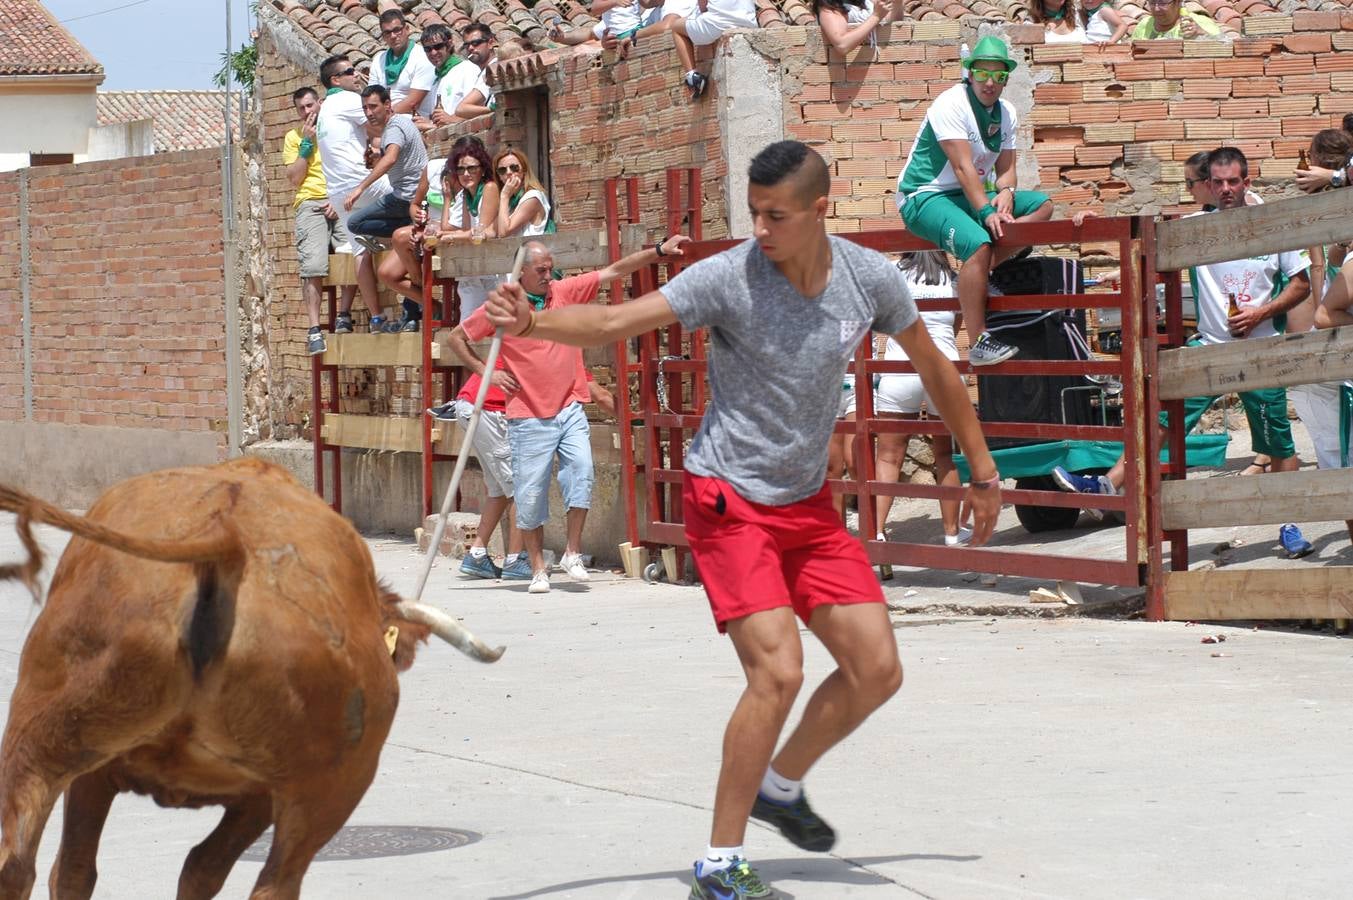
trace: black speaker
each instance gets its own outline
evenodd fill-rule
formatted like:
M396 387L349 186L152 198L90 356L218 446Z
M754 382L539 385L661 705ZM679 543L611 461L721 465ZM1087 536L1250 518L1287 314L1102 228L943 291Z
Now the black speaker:
M1092 386L1083 376L1010 376L978 374L978 416L983 421L1082 424L1099 424L1091 404L1092 391L1064 389ZM1085 331L1085 310L1036 310L998 311L987 314L987 328L996 339L1019 349L1014 360L1066 360L1084 358L1066 329L1075 328L1083 342ZM1056 257L1033 257L1004 264L993 271L991 282L1006 295L1079 293L1084 290L1079 260ZM1037 438L987 438L990 449L996 449L1046 442Z

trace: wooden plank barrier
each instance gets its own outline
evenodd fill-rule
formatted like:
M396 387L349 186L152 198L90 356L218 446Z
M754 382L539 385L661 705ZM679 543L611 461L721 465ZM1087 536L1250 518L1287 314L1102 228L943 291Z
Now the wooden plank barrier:
M326 335L327 348L322 358L325 365L360 367L402 366L417 367L422 365L422 335L418 333L376 334L356 332L348 334ZM431 356L434 361L440 360L444 354L441 341L432 341L431 346Z
M1156 270L1162 272L1333 243L1353 239L1353 189L1341 189L1231 210L1161 222L1155 226L1156 244Z
M524 239L519 236L486 240L478 245L462 242L440 248L440 277L455 278L510 272L518 248ZM539 241L551 249L556 267L565 270L591 270L603 268L610 263L605 229L565 229L553 234L540 235L528 239ZM622 255L639 250L646 237L646 227L636 224L620 225Z
M380 450L390 450L420 453L422 449L422 417L382 416L368 416L325 412L321 435L327 443L344 447ZM438 441L446 429L433 426L432 433L434 442Z
M1255 477L1161 481L1162 525L1165 530L1304 522L1341 521L1353 517L1353 469L1331 469L1299 472L1270 473Z
M1353 619L1353 566L1313 566L1300 569L1237 569L1170 572L1165 587L1165 617L1174 620L1295 619ZM1236 480L1261 480L1271 477L1266 475Z
M1244 340L1215 345L1179 348L1160 352L1158 389L1161 400L1185 399L1190 397L1219 395L1232 392L1345 380L1353 376L1353 328L1333 328L1303 333Z

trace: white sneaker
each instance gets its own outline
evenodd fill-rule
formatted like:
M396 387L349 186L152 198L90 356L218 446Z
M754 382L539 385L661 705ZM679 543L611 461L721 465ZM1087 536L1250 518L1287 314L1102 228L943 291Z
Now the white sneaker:
M575 581L586 582L590 580L590 576L582 562L581 554L565 552L561 558L559 565L570 578Z
M550 592L551 588L549 575L547 571L543 570L534 573L527 591L533 594L541 594Z
M945 535L944 542L946 546L954 546L966 544L970 542L973 533L971 528L960 526L956 535Z

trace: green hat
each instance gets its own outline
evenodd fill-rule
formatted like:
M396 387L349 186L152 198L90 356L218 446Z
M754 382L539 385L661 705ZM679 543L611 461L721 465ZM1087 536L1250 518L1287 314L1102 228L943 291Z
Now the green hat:
M974 50L967 57L962 59L962 67L970 69L973 63L977 61L989 61L1002 63L1008 72L1012 70L1017 66L1017 62L1009 56L1006 44L999 38L993 35L987 35L979 40Z

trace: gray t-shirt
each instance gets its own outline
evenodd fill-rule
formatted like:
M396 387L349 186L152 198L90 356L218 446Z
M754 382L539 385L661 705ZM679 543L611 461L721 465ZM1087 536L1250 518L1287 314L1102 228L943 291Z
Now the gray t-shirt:
M393 144L401 147L397 160L387 173L394 195L403 200L411 200L416 192L421 176L429 161L425 145L409 114L394 114L390 119L382 134L382 150Z
M690 267L660 289L685 329L708 328L710 339L709 378L713 397L684 463L690 472L728 481L744 498L767 505L786 505L809 497L821 488L826 474L828 444L838 410L844 371L869 329L896 335L919 317L901 272L881 254L834 236L829 238L833 256L831 280L820 297L802 297L752 239Z

